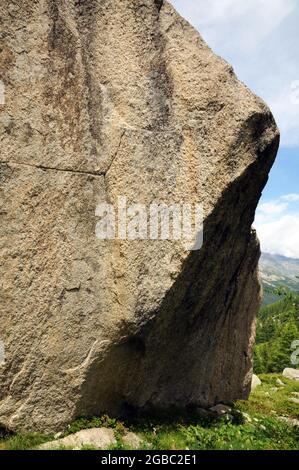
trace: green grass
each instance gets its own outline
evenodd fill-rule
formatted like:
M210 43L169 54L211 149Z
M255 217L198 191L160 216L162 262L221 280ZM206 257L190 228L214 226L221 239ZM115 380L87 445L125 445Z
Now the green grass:
M120 423L115 419L113 419L106 415L102 415L101 417L95 417L87 418L85 417L79 418L70 425L67 430L63 435L63 437L73 434L83 429L87 429L101 427L106 427L115 429L119 427Z
M5 439L1 441L0 445L0 449L5 450L26 450L35 448L44 443L50 440L53 440L53 436L44 436L40 434L32 433L33 434L19 435L14 435Z
M125 450L129 448L123 444L122 437L127 430L135 432L143 439L142 449L169 450L221 450L299 450L299 428L281 421L280 417L286 417L290 419L299 419L299 405L290 401L293 392L299 392L299 383L285 379L277 374L260 375L263 384L253 392L248 401L240 401L236 403L233 413L233 422L228 422L223 419L219 421L199 418L192 414L179 414L175 411L170 411L126 422L117 421L106 416L90 418L80 418L71 425L63 436L88 428L104 426L114 428L117 444L110 448L114 449ZM0 440L0 448L9 450L20 449L31 449L46 441L53 439L53 436L30 435L16 435ZM275 391L277 377L285 383L285 387ZM85 445L81 450L90 450L95 448Z
M263 416L284 416L295 419L299 419L299 405L289 401L293 392L299 392L299 382L289 380L278 374L260 374L259 376L262 381L262 386L259 387L252 393L248 402L242 402L238 404L239 408L243 411L250 413L255 413L260 414ZM283 388L277 387L276 381L279 378L287 385ZM279 388L274 393L273 388Z

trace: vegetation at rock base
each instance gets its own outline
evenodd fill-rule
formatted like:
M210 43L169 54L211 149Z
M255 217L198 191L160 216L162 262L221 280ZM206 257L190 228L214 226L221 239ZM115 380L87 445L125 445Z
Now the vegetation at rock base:
M281 290L277 292L281 297L280 301L262 308L259 314L257 322L257 329L256 344L254 354L254 371L258 374L263 373L280 372L287 367L295 367L291 363L291 357L292 351L291 346L293 341L299 340L299 294L285 290Z
M173 413L163 414L157 417L143 418L122 422L110 418L106 416L78 419L69 427L64 436L74 433L82 429L104 426L113 429L118 443L112 447L115 449L129 449L122 443L122 436L129 430L140 436L143 442L141 448L160 450L194 450L198 449L207 450L243 450L277 450L281 449L290 450L298 449L299 443L299 427L293 424L299 419L299 405L291 401L299 392L299 383L285 378L277 374L261 375L262 385L252 392L249 400L237 402L232 413L232 421L225 417L219 420L199 418L194 413L183 416ZM46 441L53 440L53 436L31 435L19 435L2 437L0 448L10 450L35 448ZM284 387L277 387L278 377L284 383ZM92 450L93 446L85 445L81 450Z

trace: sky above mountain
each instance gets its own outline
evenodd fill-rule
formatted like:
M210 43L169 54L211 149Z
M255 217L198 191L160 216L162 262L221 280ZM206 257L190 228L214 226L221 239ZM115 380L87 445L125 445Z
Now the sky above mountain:
M299 88L299 56L298 52L299 38L299 0L170 0L174 6L200 33L213 50L232 64L238 77L267 102L273 113L281 131L281 147L258 209L255 224L261 243L263 251L280 254L290 257L299 258Z

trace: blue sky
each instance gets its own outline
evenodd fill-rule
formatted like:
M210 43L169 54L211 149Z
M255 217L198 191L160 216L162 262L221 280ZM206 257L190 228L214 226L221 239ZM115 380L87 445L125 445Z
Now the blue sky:
M263 251L299 258L299 89L299 0L170 0L176 9L197 29L213 50L232 64L238 77L269 104L281 131L281 147L258 209L255 223L261 243Z

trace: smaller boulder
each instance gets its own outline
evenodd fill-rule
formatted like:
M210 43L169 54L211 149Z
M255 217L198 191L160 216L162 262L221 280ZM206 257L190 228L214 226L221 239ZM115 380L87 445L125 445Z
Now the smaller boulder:
M256 389L256 388L262 384L262 383L258 376L254 374L252 376L251 389L252 391Z
M231 413L232 409L231 408L227 406L222 404L219 404L215 406L211 408L210 407L210 412L211 411L218 416L222 416Z
M90 429L82 430L76 433L63 438L48 442L39 446L39 450L49 450L53 449L66 448L79 449L83 446L90 446L94 447L98 449L107 449L111 445L117 442L114 435L114 431L112 429L104 428L94 428Z
M291 380L299 381L299 370L290 368L285 368L283 372L283 376Z
M282 387L286 386L285 385L278 377L276 381L277 386Z

